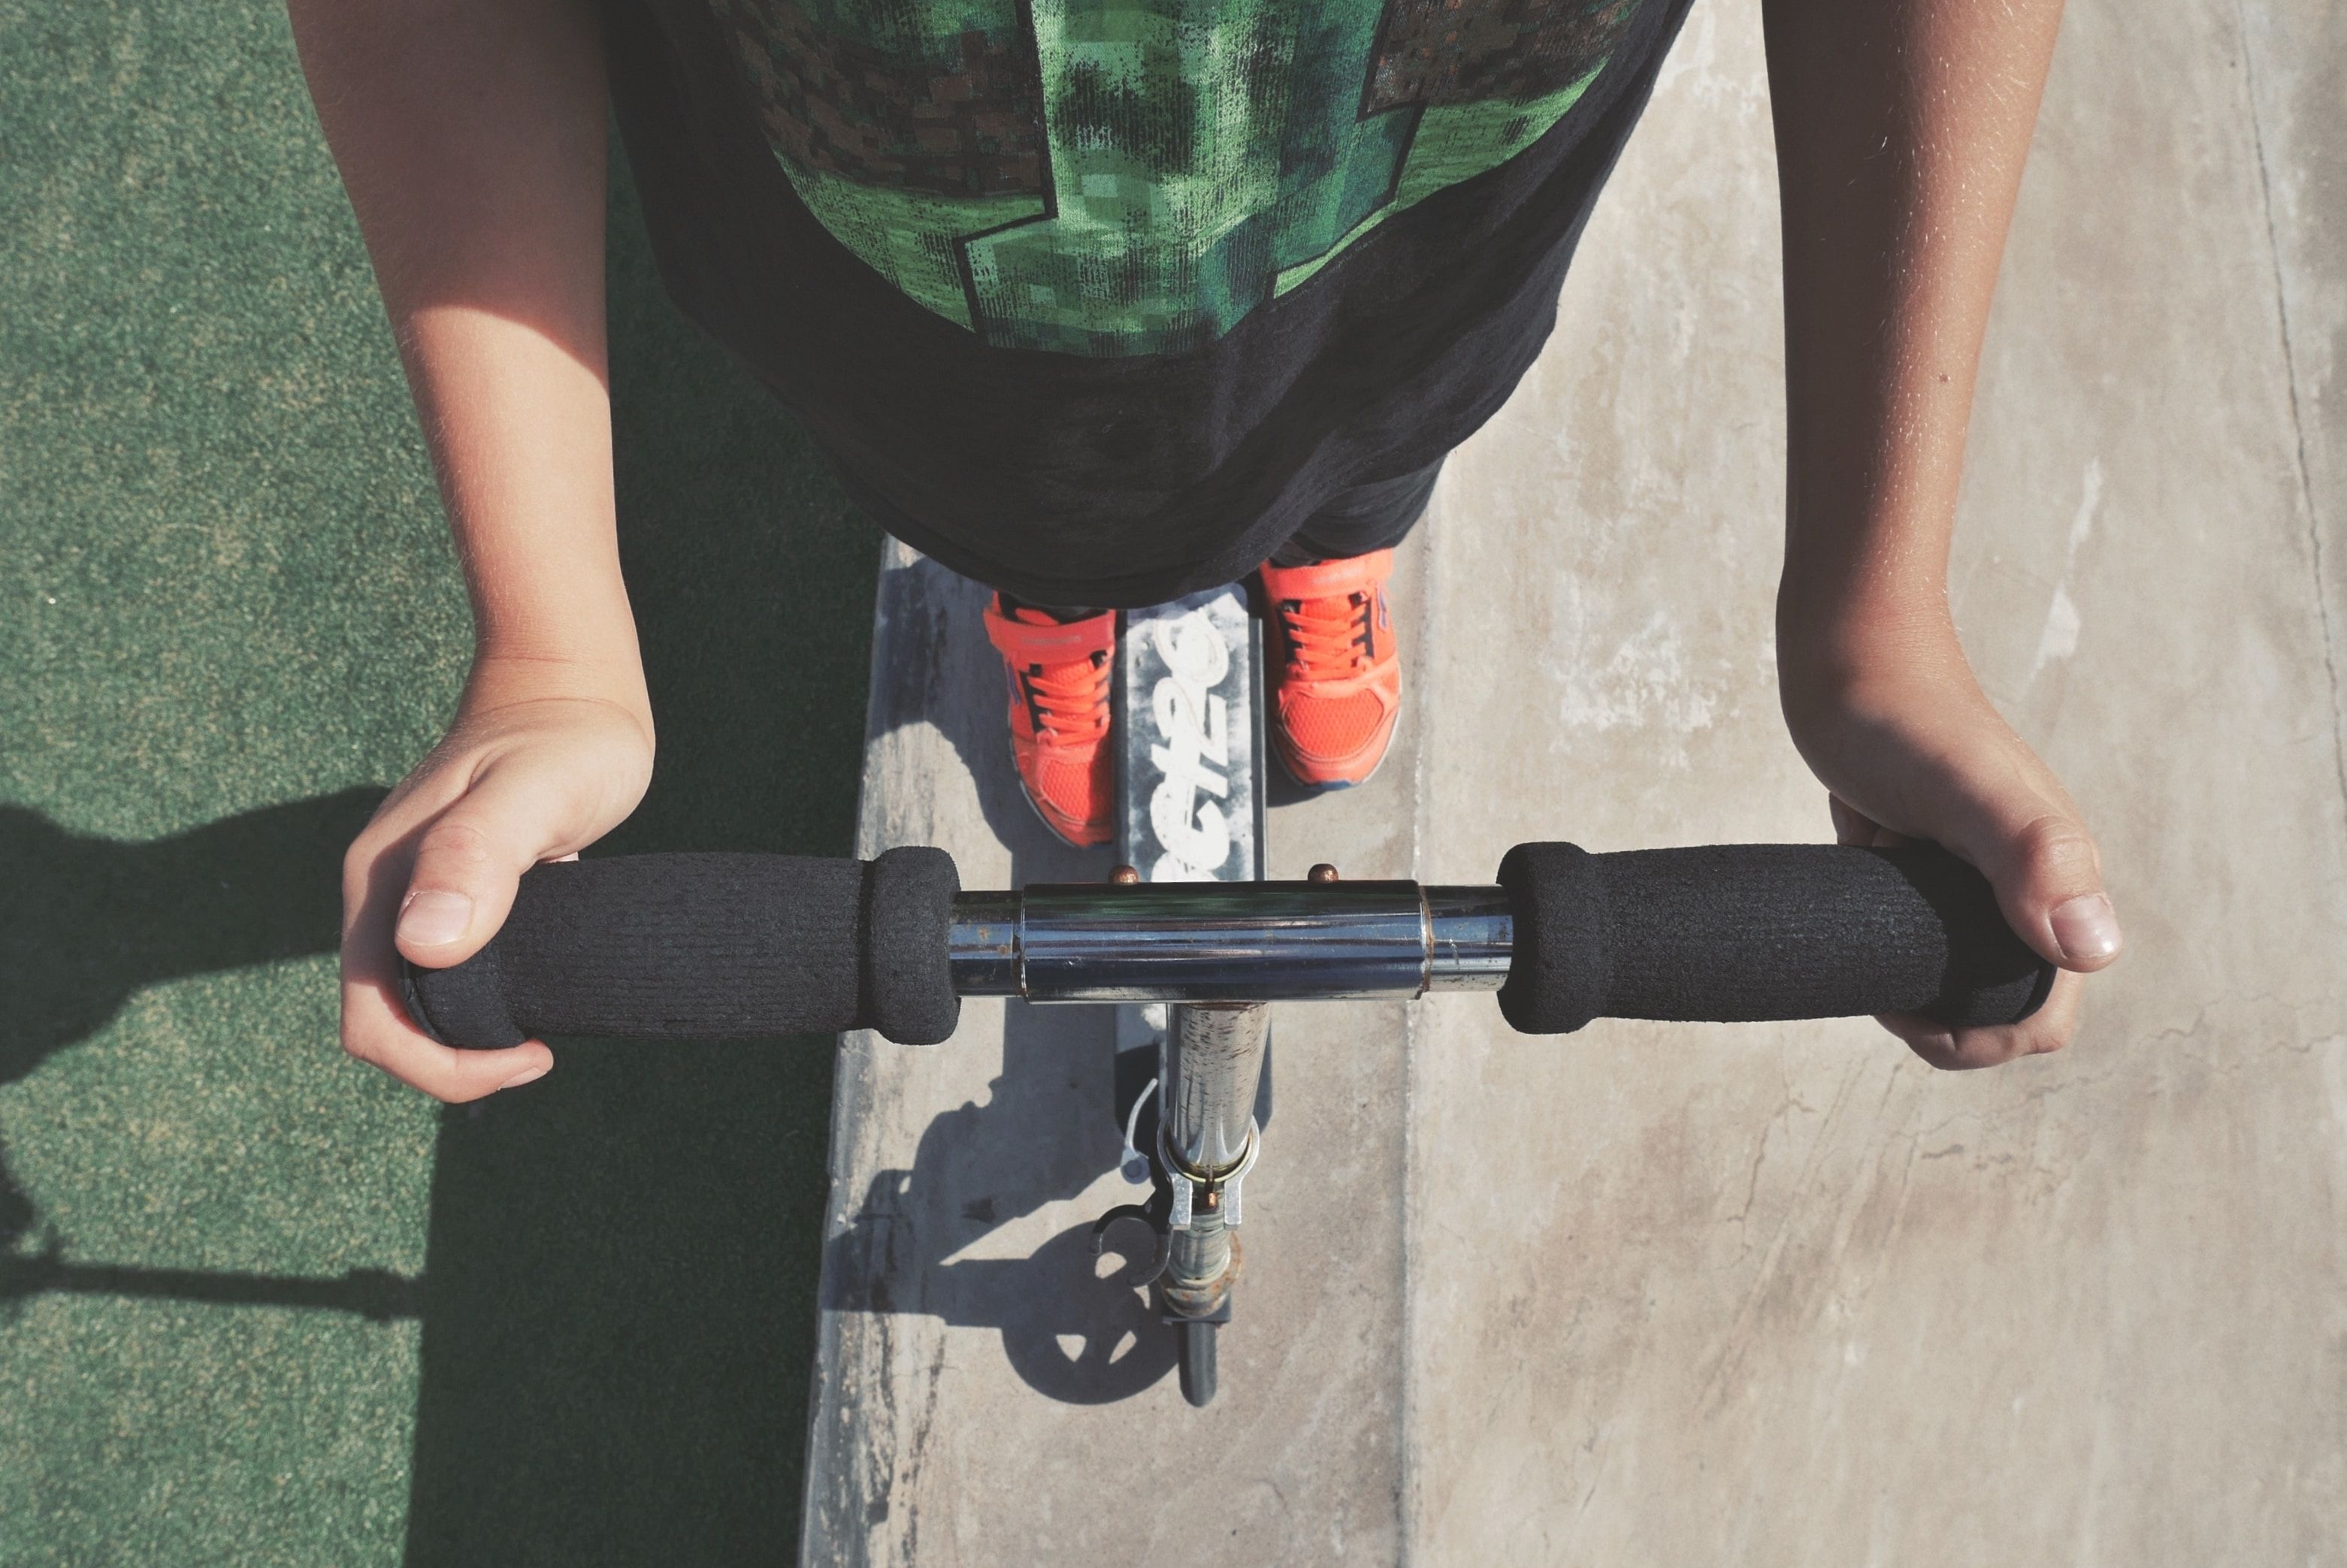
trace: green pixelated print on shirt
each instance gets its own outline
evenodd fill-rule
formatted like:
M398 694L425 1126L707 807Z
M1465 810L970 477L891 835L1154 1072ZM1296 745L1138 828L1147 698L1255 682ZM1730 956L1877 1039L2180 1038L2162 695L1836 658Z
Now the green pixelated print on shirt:
M1640 0L712 0L758 103L768 140L802 200L834 236L917 302L996 344L1102 356L1176 353L1218 338L1263 302L1297 285L1389 216L1507 160L1554 126L1587 89L1625 33Z

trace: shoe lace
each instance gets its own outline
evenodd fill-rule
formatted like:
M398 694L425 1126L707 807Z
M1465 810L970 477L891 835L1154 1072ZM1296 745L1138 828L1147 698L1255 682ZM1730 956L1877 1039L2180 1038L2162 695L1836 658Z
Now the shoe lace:
M1341 597L1281 601L1279 607L1292 661L1305 680L1336 680L1361 672L1370 663L1372 642L1370 629L1371 595L1358 591Z
M1105 653L1094 653L1087 658L1052 666L1029 665L1023 678L1036 717L1038 732L1062 742L1081 743L1105 739L1111 725L1111 668Z

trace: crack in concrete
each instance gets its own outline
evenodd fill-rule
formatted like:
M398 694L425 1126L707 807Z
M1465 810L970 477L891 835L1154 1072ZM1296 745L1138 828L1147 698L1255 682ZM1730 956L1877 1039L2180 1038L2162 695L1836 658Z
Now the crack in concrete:
M2294 446L2295 462L2311 559L2315 604L2331 698L2335 775L2342 820L2347 822L2347 692L2342 692L2336 637L2327 600L2321 516L2313 490L2305 427L2299 390L2299 374L2277 225L2264 124L2259 112L2254 58L2244 0L2235 0L2246 109L2250 128L2275 295L2275 310Z
M1714 1412L1725 1408L1730 1388L1750 1347L1752 1322L1775 1279L1794 1227L1822 1168L1832 1153L1832 1132L1866 1068L1862 1061L1845 1068L1824 1117L1803 1154L1785 1211L1770 1236L1757 1270L1716 1353L1717 1357L1694 1401L1696 1408ZM1875 1112L1877 1120L1891 1091L1888 1088ZM1739 1259L1748 1254L1748 1247L1739 1247Z

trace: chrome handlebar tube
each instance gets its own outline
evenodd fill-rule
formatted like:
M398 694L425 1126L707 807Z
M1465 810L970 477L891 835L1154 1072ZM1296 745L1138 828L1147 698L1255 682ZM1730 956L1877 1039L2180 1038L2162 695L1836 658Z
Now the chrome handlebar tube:
M1423 886L1411 881L1039 885L1016 892L963 892L954 897L948 958L954 989L963 996L1017 996L1034 1002L1260 1002L1283 999L1413 997L1435 990L1497 990L1508 978L1514 930L1508 895L1500 887Z

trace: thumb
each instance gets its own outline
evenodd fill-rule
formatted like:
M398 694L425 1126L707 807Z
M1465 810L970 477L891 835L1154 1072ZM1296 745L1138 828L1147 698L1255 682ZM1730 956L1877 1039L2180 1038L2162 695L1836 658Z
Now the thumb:
M2097 845L2075 813L2034 795L2000 810L1993 804L1962 841L1949 844L1990 879L2009 924L2041 956L2066 969L2087 973L2106 967L2117 958L2124 940L2114 907L2103 885Z
M540 861L574 847L549 819L545 784L526 769L502 774L492 768L462 797L425 825L417 838L407 887L396 918L395 943L402 955L420 966L442 968L468 959L496 934L510 911L521 875Z

